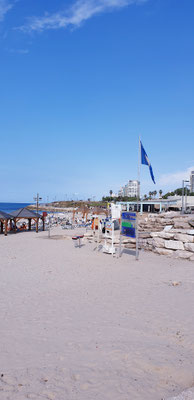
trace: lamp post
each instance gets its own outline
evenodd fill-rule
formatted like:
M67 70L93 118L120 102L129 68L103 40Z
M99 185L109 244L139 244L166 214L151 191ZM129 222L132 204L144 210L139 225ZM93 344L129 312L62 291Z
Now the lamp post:
M37 213L38 215L39 205L39 201L43 200L41 199L43 198L39 197L39 193L38 192L36 197L34 197L34 201L36 201L36 205Z
M182 183L182 209L181 214L184 214L186 206L186 195L185 198L185 206L184 203L184 190L186 187L186 193L187 191L187 184L186 186L183 184L187 183L185 184L189 183L189 180L183 180Z
M185 197L185 211L187 211L187 190L190 186L190 184L186 184L185 186L186 190ZM190 182L188 181L187 181L185 182Z

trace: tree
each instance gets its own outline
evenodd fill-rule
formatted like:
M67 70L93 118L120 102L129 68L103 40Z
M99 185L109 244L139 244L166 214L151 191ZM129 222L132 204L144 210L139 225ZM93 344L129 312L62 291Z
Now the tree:
M109 193L112 198L113 191L111 190L110 189Z
M154 197L156 197L157 193L156 189L153 193Z
M159 192L161 198L163 191L160 189Z
M149 190L149 194L150 200L152 198L152 194L154 194L150 191Z

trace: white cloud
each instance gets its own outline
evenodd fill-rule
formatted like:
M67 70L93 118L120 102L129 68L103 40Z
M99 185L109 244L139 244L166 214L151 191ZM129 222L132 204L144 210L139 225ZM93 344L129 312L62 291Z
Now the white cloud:
M189 180L190 178L190 172L194 170L194 166L193 166L183 171L179 171L174 173L165 174L161 175L161 176L158 183L162 186L166 186L169 185L171 186L178 185L178 187L181 187L182 183L182 180Z
M45 15L41 17L33 17L29 18L27 23L18 29L29 32L34 31L38 31L40 32L47 29L55 29L71 27L78 27L85 21L98 14L118 9L134 4L141 4L149 0L77 0L69 9L58 12L54 14L45 13Z
M6 14L13 6L13 4L11 4L9 0L0 0L0 20L1 22L4 18Z

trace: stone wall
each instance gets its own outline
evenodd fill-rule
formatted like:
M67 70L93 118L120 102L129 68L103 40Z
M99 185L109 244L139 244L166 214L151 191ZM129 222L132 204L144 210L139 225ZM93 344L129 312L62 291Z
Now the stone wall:
M178 258L187 259L194 261L194 216L188 215L181 216L180 213L174 212L168 212L161 214L147 214L139 215L139 248L157 253L158 254L165 255ZM136 248L136 240L131 238L123 237L122 242L125 248ZM119 246L119 231L115 231L114 245ZM93 241L92 233L84 235L88 240ZM103 242L102 237L100 242Z
M145 217L140 217L139 225L140 237L140 247L154 252L159 254L171 256L178 258L188 259L194 262L194 219L191 215L187 215L181 216L179 213L172 212L166 213L156 216L153 213Z

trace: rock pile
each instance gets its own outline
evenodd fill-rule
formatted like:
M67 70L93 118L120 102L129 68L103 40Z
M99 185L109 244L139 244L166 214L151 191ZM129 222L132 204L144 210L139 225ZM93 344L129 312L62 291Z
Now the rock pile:
M189 259L194 262L194 220L188 215L185 216L172 212L171 213L167 213L156 216L152 214L144 218L142 216L139 223L140 239L140 247L154 252L159 254L177 257L178 258Z

